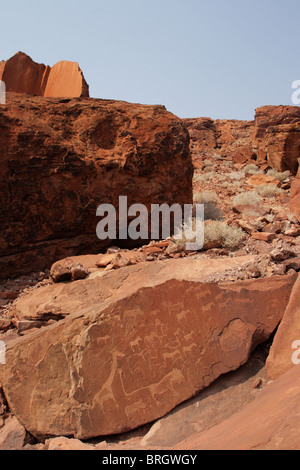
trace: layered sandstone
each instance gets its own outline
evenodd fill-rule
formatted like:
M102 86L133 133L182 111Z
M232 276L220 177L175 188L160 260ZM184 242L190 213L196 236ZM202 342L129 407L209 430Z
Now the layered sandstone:
M0 79L5 83L7 92L20 93L38 96L53 97L64 97L68 98L75 97L89 97L89 88L85 80L82 72L77 63L66 61L62 61L51 67L36 63L27 55L22 52L19 52L7 61L0 62Z
M247 361L255 347L270 337L282 318L295 280L295 276L277 277L217 284L208 280L215 275L220 275L228 270L255 263L255 256L222 260L186 259L152 263L143 263L115 271L90 274L88 279L70 283L47 286L24 296L16 304L16 316L44 321L50 318L58 322L7 343L7 366L0 366L0 380L11 410L28 431L39 438L50 436L74 436L81 439L124 432L150 422L163 416L176 406L206 387L223 374L236 369Z
M101 242L96 235L96 227L100 219L96 215L97 206L104 203L112 204L118 210L119 195L128 196L128 207L135 203L145 204L150 209L151 204L192 203L192 182L193 170L190 156L188 132L180 119L170 113L162 106L146 106L106 100L19 97L8 93L7 105L0 107L0 166L1 202L0 215L1 228L0 241L0 274L2 278L37 271L51 266L52 262L65 257L82 253L98 253L109 241Z
M256 110L254 121L222 120L214 120L207 118L184 119L185 123L188 127L191 139L191 150L195 165L204 158L213 156L223 158L231 158L237 163L244 163L252 160L267 161L270 166L279 171L289 170L295 175L297 171L300 146L300 107L284 106L264 106Z

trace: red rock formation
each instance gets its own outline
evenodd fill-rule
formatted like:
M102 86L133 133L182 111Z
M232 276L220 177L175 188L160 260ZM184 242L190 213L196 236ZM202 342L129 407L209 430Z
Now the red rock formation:
M255 262L256 258L251 256L221 260L185 259L154 263L143 263L116 271L95 273L85 280L41 288L22 297L16 304L17 318L55 319L59 322L7 343L6 366L0 366L0 381L11 409L27 430L37 437L71 435L82 439L128 431L163 416L175 407L212 383L215 379L245 363L256 346L267 340L281 320L295 280L294 276L278 277L219 284L207 281L211 276Z
M292 356L296 351L292 348L294 341L299 341L300 345L300 277L299 277L294 287L283 319L276 334L267 362L268 373L270 380L275 380L290 369L294 367L298 368L300 373L300 365L293 365Z
M96 216L96 208L103 203L109 203L118 208L119 195L128 196L128 204L141 203L146 205L166 203L171 205L175 203L183 204L192 202L192 166L189 150L189 136L180 119L167 112L163 106L145 106L105 100L64 99L20 97L8 94L7 105L0 107L0 204L1 233L0 238L0 277L8 277L40 270L65 257L83 253L98 253L108 242L100 242L96 236L96 227L99 220Z
M255 155L253 148L253 139L254 123L250 121L224 120L218 120L214 121L208 118L198 118L194 119L185 119L184 121L189 131L191 140L191 151L194 160L207 156L233 157L237 163L247 161Z
M291 191L290 209L295 214L300 216L300 167L297 175L292 184Z
M6 85L6 92L23 93L37 96L56 97L89 97L89 89L82 72L77 63L65 61L60 62L51 68L42 64L35 63L31 58L22 52L19 52L8 60L4 61L0 64L0 78Z
M64 61L61 61L51 68L45 89L44 94L45 97L89 97L89 88L77 63Z
M289 170L295 175L298 168L298 160L300 156L300 108L291 106L265 106L256 110L255 123L255 137L261 156L266 158L271 167L279 171L284 171Z
M192 156L196 166L198 161L208 156L212 156L224 158L231 158L238 163L243 163L252 159L257 160L267 160L270 166L279 171L289 170L296 175L300 153L300 108L289 106L265 106L257 109L254 121L214 120L207 118L185 119L184 121L189 131L191 139L191 148Z

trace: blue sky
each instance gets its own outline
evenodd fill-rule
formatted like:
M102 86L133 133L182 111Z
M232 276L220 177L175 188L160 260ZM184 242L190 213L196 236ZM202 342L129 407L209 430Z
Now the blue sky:
M147 104L163 104L170 111L182 118L203 116L221 119L253 119L255 108L264 105L291 104L292 81L300 79L300 58L298 52L300 33L300 0L99 0L54 0L47 2L40 0L0 0L1 10L0 37L0 59L7 59L20 50L27 53L36 61L51 65L61 60L78 61L91 88L90 95L96 98L115 99Z

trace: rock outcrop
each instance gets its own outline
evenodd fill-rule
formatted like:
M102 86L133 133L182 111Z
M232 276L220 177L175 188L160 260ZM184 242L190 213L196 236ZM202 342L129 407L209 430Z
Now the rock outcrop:
M11 410L29 432L40 439L50 436L71 436L82 439L128 431L163 416L173 408L209 385L222 374L236 369L247 361L251 353L257 345L267 340L282 319L296 276L275 277L228 283L209 282L210 276L223 274L227 270L255 263L256 256L221 260L185 259L153 263L142 263L116 271L93 273L86 280L43 287L24 296L16 304L16 317L42 321L55 320L53 324L28 333L19 339L7 342L6 366L0 366L0 381Z
M266 158L271 167L279 171L283 171L290 170L292 174L296 174L298 169L298 160L300 156L300 108L291 106L265 106L256 110L255 123L255 137L261 158Z
M189 135L180 119L170 113L162 106L146 106L106 100L41 98L20 97L9 93L6 106L0 106L0 166L1 202L0 217L1 226L0 245L0 278L10 277L41 270L50 266L55 261L68 256L84 253L98 253L109 242L97 240L96 228L100 219L95 215L99 204L108 203L118 209L120 195L128 197L128 207L135 203L145 204L150 209L151 204L188 204L192 202L192 182L193 170L189 149Z
M196 163L200 157L214 156L223 158L232 157L237 163L241 163L251 159L255 154L253 147L254 122L250 121L226 120L213 120L209 118L196 118L192 119L183 119L189 131L191 140L191 151L193 159Z
M289 370L294 367L298 368L300 373L299 365L294 365L292 358L293 354L297 355L297 348L299 352L298 356L300 357L300 278L299 276L294 287L283 319L276 334L267 362L268 373L270 380L275 380ZM293 346L297 341L297 346L293 350Z
M85 80L81 70L76 62L62 61L51 67L36 63L27 55L22 52L19 52L8 60L0 63L0 79L5 83L7 92L20 93L38 96L71 98L76 97L89 97L89 87Z
M288 170L295 175L298 168L298 160L300 156L300 107L286 106L264 106L256 110L254 121L223 120L214 120L207 118L184 119L185 123L188 127L191 139L191 151L196 168L205 157L231 158L237 163L244 163L252 160L267 161L270 166L278 171L284 171Z
M291 190L290 207L291 211L297 215L300 216L300 167L297 174L297 175L292 184Z

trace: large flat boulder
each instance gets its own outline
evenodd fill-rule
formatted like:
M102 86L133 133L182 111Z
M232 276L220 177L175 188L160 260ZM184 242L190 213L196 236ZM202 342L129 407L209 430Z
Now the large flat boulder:
M57 322L7 343L6 365L0 366L0 381L11 409L28 431L38 438L53 436L74 436L81 439L104 435L121 433L153 421L165 415L176 406L208 386L221 375L238 368L247 361L254 348L269 337L281 321L295 280L295 276L276 277L224 283L218 281L227 270L234 271L257 262L256 257L251 256L224 260L196 259L190 258L153 263L144 263L103 274L94 273L88 278L77 282L47 286L24 296L16 305L16 311L20 317L45 319L56 318Z
M162 106L146 106L106 100L41 98L23 97L10 94L7 100L7 106L0 107L0 183L1 187L0 200L0 279L24 274L50 267L53 262L66 257L86 253L98 253L110 242L98 240L95 230L100 219L96 215L97 206L105 203L112 204L118 212L119 196L128 196L128 207L135 203L144 204L150 209L151 204L192 204L192 182L193 170L190 156L188 132L180 119L170 113Z

